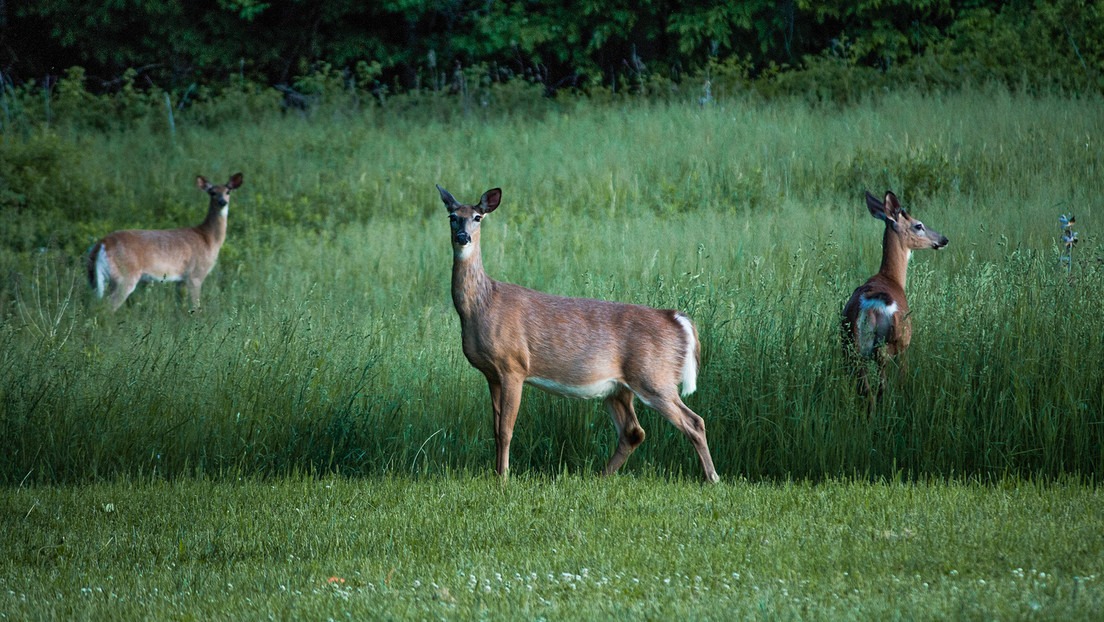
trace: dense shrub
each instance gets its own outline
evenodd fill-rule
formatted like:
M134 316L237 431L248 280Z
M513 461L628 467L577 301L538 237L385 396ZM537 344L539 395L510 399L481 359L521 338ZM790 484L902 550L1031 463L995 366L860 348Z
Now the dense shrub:
M347 94L358 100L411 91L459 90L457 75L475 67L492 82L520 80L540 85L546 95L573 89L595 94L628 93L665 97L690 78L686 96L699 97L703 75L723 87L733 72L759 78L801 69L802 76L779 86L782 90L807 92L820 99L849 100L874 71L897 83L943 85L992 81L1098 92L1104 84L1104 21L1100 4L1083 0L1016 2L983 0L967 3L919 0L824 2L751 0L703 5L689 2L601 2L582 0L534 3L440 3L424 0L396 3L329 2L316 7L291 0L177 3L141 2L97 4L52 0L18 6L0 20L0 72L20 84L42 79L46 89L61 88L55 73L62 67L86 66L88 75L66 75L95 93L146 90L160 104L163 89L177 102L187 100L199 85L221 86L231 79L282 86L286 104L303 105ZM122 114L140 98L132 93L116 104Z

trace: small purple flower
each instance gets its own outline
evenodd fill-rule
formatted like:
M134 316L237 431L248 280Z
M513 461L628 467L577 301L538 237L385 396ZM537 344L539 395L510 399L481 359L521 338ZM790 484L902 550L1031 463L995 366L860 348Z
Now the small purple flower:
M1071 230L1067 230L1063 233L1062 240L1063 244L1069 249L1078 242L1078 233Z
M1064 248L1060 257L1060 263L1066 264L1068 273L1072 268L1072 251L1074 246L1078 241L1078 234L1072 228L1076 221L1075 216L1071 214L1067 215L1064 214L1059 216L1059 224L1062 231L1061 243Z

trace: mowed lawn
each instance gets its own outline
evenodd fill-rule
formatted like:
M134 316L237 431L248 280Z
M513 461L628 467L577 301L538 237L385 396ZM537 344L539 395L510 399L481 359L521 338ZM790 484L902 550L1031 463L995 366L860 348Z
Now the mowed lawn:
M437 619L441 618L542 619L1096 619L1104 605L1104 501L1097 487L1070 481L1041 484L1017 479L993 483L824 481L819 483L726 481L714 487L678 478L629 475L603 479L588 475L515 477L504 485L491 475L458 473L429 477L298 477L232 482L196 478L4 489L0 494L4 536L0 550L0 617L7 619Z

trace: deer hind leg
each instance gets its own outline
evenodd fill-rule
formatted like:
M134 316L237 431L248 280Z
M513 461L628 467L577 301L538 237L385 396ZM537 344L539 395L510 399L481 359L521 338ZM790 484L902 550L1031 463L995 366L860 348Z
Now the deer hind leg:
M862 397L866 397L870 394L869 373L869 359L863 355L860 337L860 333L845 324L843 335L843 352L850 377L854 379L856 393Z
M513 430L521 400L523 380L512 378L504 378L500 380L488 379L492 402L494 430L496 449L496 471L501 477L507 478L509 469L509 453Z
M606 398L604 402L618 433L618 445L603 471L602 475L611 475L619 469L631 454L643 441L645 437L645 433L638 420L633 407L634 394L628 389L623 387Z
M866 361L863 361L860 365L856 367L856 372L857 378L856 385L856 389L860 396L867 397L871 395L871 389L869 377L869 370Z
M707 441L704 420L682 402L674 386L665 391L634 390L644 403L658 411L688 437L698 455L703 469L705 480L712 483L719 481L719 477L714 467Z
M870 357L861 356L856 351L852 359L852 373L856 381L855 385L857 394L867 403L866 407L868 414L874 414L880 401L884 386L884 362L883 358L884 348L877 348ZM876 377L876 380L872 380L872 376Z
M857 381L856 387L859 394L868 400L868 412L873 413L880 402L886 384L885 367L890 355L887 351L887 341L893 326L892 322L893 314L885 312L884 305L873 303L868 305L865 302L854 333L854 344L851 354L854 358ZM876 380L871 379L871 366L875 367Z
M118 310L125 302L128 297L135 289L139 281L139 277L127 275L112 276L112 290L109 299L110 305L113 311Z
M859 354L857 348L849 348L846 354L849 360L850 374L854 378L856 391L860 396L865 397L869 395L871 391L869 379L869 369L870 361Z
M875 359L878 372L877 388L875 398L878 403L880 403L886 387L887 381L886 367L891 357L884 346L875 352Z

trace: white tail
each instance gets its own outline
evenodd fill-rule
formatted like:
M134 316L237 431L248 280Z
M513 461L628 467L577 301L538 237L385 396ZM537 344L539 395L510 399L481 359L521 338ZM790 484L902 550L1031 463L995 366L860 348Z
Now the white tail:
M110 283L110 303L113 310L118 310L140 281L167 281L184 282L188 290L193 308L199 308L201 284L215 264L221 247L225 239L230 192L242 186L242 173L237 173L224 185L213 185L200 175L196 179L196 186L210 196L208 214L203 223L194 227L166 230L125 230L114 232L93 245L89 254L89 282L101 299Z
M677 388L681 382L684 396L695 391L701 348L692 322L680 312L604 301L554 296L489 278L483 268L480 247L480 221L499 206L502 190L495 188L485 193L477 205L461 205L447 191L437 186L450 217L453 254L452 297L461 322L463 350L468 361L486 376L491 394L499 475L506 476L509 468L509 446L525 382L550 392L578 398L602 398L618 431L618 445L603 474L614 474L646 436L633 409L634 395L663 415L687 436L698 454L707 481L718 481L706 440L704 420L682 402Z
M888 359L904 352L911 341L911 317L905 293L907 266L913 250L942 248L948 244L948 239L907 214L894 193L887 190L884 202L867 192L866 197L867 206L872 216L885 222L882 262L879 272L854 291L842 310L842 326L845 348L854 361L855 372L858 376L858 392L871 396L872 401L881 395L885 382L885 365ZM866 359L874 359L877 363L879 378L877 391L872 393L867 373Z

